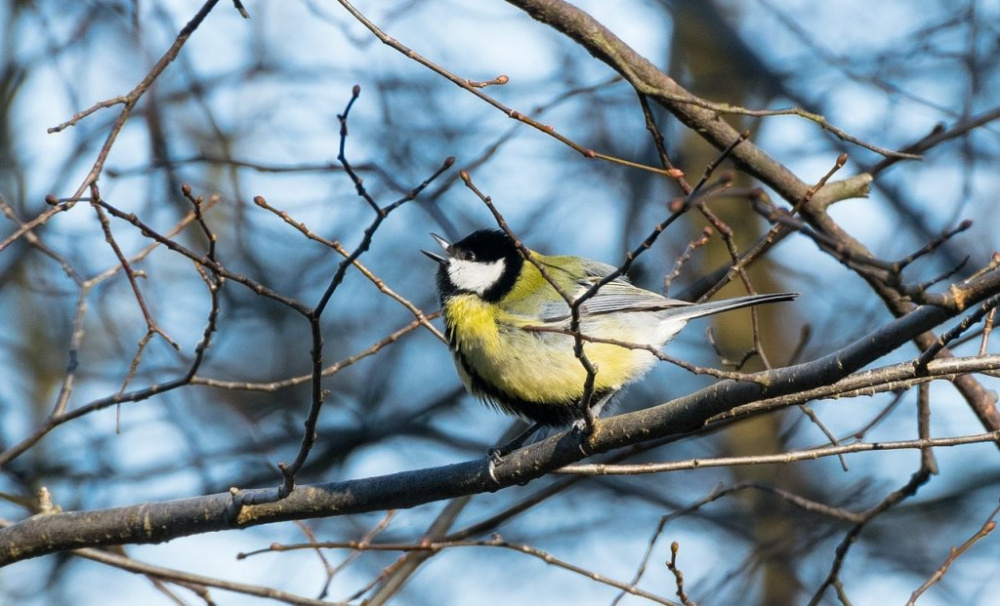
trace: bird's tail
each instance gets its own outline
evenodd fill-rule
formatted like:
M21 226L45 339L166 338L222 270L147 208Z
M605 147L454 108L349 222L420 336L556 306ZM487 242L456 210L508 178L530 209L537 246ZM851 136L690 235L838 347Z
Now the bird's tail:
M694 304L670 309L670 318L673 319L686 321L735 309L767 303L794 300L800 293L770 293L772 294L751 295L710 302Z

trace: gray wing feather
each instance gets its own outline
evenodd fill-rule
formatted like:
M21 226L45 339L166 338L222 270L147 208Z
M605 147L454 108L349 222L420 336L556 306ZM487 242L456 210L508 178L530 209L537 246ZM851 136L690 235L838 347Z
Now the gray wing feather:
M760 295L751 295L718 301L696 304L663 297L657 294L634 286L624 277L620 277L599 288L597 293L581 306L581 319L597 315L628 312L659 312L663 320L669 318L684 321L753 305L794 299L799 293L776 293ZM577 288L572 296L580 297L596 283L617 269L613 266L588 259L583 266L587 277L577 281ZM543 323L559 323L568 321L570 317L570 308L563 300L546 302L541 305L540 318Z
M690 305L689 303L665 298L655 293L638 288L628 283L615 281L604 286L590 299L585 302L582 307L582 313L589 315L605 314L626 311L655 311L678 307L685 307ZM581 290L580 294L586 290Z
M759 295L751 295L729 299L696 304L663 297L652 292L637 288L626 282L616 280L604 286L581 306L581 319L591 316L605 314L635 312L658 312L662 320L671 319L686 321L731 310L764 303L793 300L799 293L775 293ZM542 321L548 323L566 322L570 316L569 306L561 301L544 304L541 316ZM574 295L581 296L590 285L581 285L580 290Z
M658 311L678 307L688 307L690 303L666 298L646 290L635 287L623 279L617 279L600 288L595 295L581 305L581 317L622 312L647 311ZM569 306L564 301L552 301L544 304L541 310L541 319L545 322L561 322L567 320L570 316ZM578 289L572 294L578 297L582 295L595 283L616 268L595 263L593 267L595 271L591 278L578 282Z

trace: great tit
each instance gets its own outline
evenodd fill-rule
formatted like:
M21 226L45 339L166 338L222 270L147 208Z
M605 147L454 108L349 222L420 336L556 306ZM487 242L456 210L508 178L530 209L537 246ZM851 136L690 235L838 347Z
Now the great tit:
M570 306L533 263L526 260L514 242L503 230L478 230L453 245L432 233L446 256L421 251L438 263L437 284L449 343L460 378L471 393L503 412L525 418L545 427L579 423L584 415L581 405L587 372L574 353L574 337L547 329L569 329L571 320ZM622 276L604 285L579 307L580 333L592 338L660 348L669 341L692 319L752 305L795 299L797 292L756 295L696 304L667 298L635 286ZM658 359L649 351L600 342L585 342L584 352L596 369L592 400L595 417L614 393L643 376ZM547 256L531 251L532 258L545 268L546 275L571 297L578 297L617 268L606 264L574 256Z

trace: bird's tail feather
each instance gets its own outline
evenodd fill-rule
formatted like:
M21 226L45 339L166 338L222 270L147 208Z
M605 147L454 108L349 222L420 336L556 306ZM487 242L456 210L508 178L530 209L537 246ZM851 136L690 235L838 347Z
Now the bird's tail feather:
M794 300L800 293L770 293L772 294L751 295L704 303L695 304L690 306L672 308L669 310L671 319L688 320L711 315L731 310L760 304Z

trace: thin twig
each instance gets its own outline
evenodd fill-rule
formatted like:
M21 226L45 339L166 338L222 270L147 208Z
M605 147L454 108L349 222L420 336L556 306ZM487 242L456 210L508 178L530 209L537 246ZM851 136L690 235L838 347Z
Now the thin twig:
M346 155L346 145L349 113L360 94L360 86L354 85L352 94L342 114L337 115L340 125L340 141L338 158L355 187L357 194L375 211L375 217L365 230L361 242L338 266L337 270L315 307L305 314L309 322L312 342L311 354L312 362L310 408L305 421L303 435L297 454L290 465L280 461L278 465L282 475L282 482L274 495L253 497L248 501L244 501L245 493L235 492L230 515L237 515L240 505L257 503L272 499L283 499L292 493L295 483L295 476L305 463L317 438L316 429L326 393L322 388L323 366L323 341L321 321L322 315L333 295L345 278L348 268L371 246L375 233L390 214L404 204L413 200L433 181L453 165L455 158L449 157L424 181L401 198L383 207L377 203L364 186L363 181L353 169Z
M583 146L556 131L555 129L501 103L483 92L480 87L466 79L456 75L431 61L387 34L365 16L347 0L337 0L341 5L356 19L370 31L384 44L401 53L408 58L429 69L479 98L502 112L510 118L526 124L572 148L586 158L594 158L654 173L674 177L673 173L654 167L604 154Z
M953 447L976 443L993 442L1000 443L1000 431L978 434L957 436L949 438L924 438L912 440L867 443L859 442L846 445L829 446L800 451L791 451L779 454L713 458L707 459L692 459L672 462L633 464L574 464L559 469L558 473L594 476L617 475L642 475L712 467L755 466L773 464L788 464L796 462L813 460L846 454L872 451L926 449L933 447Z
M387 286L385 282L368 269L359 259L355 258L350 263L382 293L403 305L418 321L420 325L427 329L441 341L447 343L447 338L430 322L437 314L427 315L413 303ZM253 200L257 205L273 213L307 237L332 249L346 259L351 257L351 253L338 241L325 238L313 232L303 223L292 218L288 212L280 210L274 207L262 196L256 196Z
M460 176L467 187L476 194L492 213L499 226L510 238L524 259L533 265L565 302L570 310L570 330L579 334L580 318L580 303L583 296L578 297L566 291L549 273L547 268L539 260L533 252L528 249L510 227L503 216L493 203L491 197L484 194L476 187L467 171L461 170ZM591 435L595 427L595 420L591 405L594 392L594 386L598 369L587 357L583 345L583 339L579 336L574 336L574 354L580 362L586 373L581 397L578 404L582 414L587 435Z
M475 547L499 548L514 551L539 559L548 564L657 603L672 606L674 602L620 581L615 580L560 559L549 553L526 544L509 542L496 535L492 539L484 540L454 541L449 542L439 541L425 541L418 543L367 543L360 541L352 541L300 544L273 544L267 548L238 554L236 558L241 559L265 553L282 552L320 547L332 549L344 549L364 551L401 551L408 552L421 551L436 552L448 549Z
M608 344L632 350L643 350L649 352L660 360L677 366L694 374L711 376L722 379L762 383L762 378L752 373L729 372L707 367L698 366L668 355L651 345L632 343L620 340L596 337L581 333L575 332L568 328L564 328L545 326L526 326L522 329L529 332L541 332L561 334L580 338L581 340L593 343Z
M927 365L949 342L953 341L997 307L1000 303L1000 294L988 298L980 303L975 311L964 318L957 326L941 335L932 346L927 348L913 364L919 374L926 371Z
M91 203L97 215L107 242L114 252L124 270L146 323L148 335L159 335L176 350L180 349L179 345L164 332L156 323L146 304L136 279L136 275L113 235L108 217L102 210L102 206L108 206L102 199L96 184L91 185ZM144 346L140 346L138 359ZM149 338L144 336L144 341L148 342Z
M271 393L306 383L312 380L312 373L270 382L229 381L199 376L192 378L191 384L229 390L264 392ZM331 376L356 363L377 353L423 325L420 320L415 320L377 341L366 349L336 362L326 367L321 371L324 377ZM432 320L441 315L439 311L424 317L428 321Z
M667 568L674 575L676 586L676 593L681 602L685 606L696 606L694 602L690 601L688 596L684 590L684 579L682 571L677 567L676 562L677 555L679 551L679 543L675 541L671 543L670 553L671 551L671 557L666 563Z
M81 199L84 192L98 180L112 147L139 100L168 66L174 61L190 37L198 28L219 0L207 0L187 24L182 28L169 48L136 86L126 95L101 102L89 109L79 113L63 124L49 129L48 133L55 133L74 125L97 110L118 105L123 105L108 134L90 170L77 190L70 198L74 202Z
M682 254L676 259L671 272L664 277L662 293L665 298L668 294L670 285L680 274L682 267L690 258L695 250L708 244L713 231L710 226L705 226L701 235L696 239L689 242Z
M941 580L953 563L971 547L977 542L986 537L996 529L997 525L995 519L1000 512L1000 504L989 514L986 521L978 531L957 548L952 547L947 558L940 568L919 588L912 593L907 603L907 606L912 606L921 595L934 584Z

